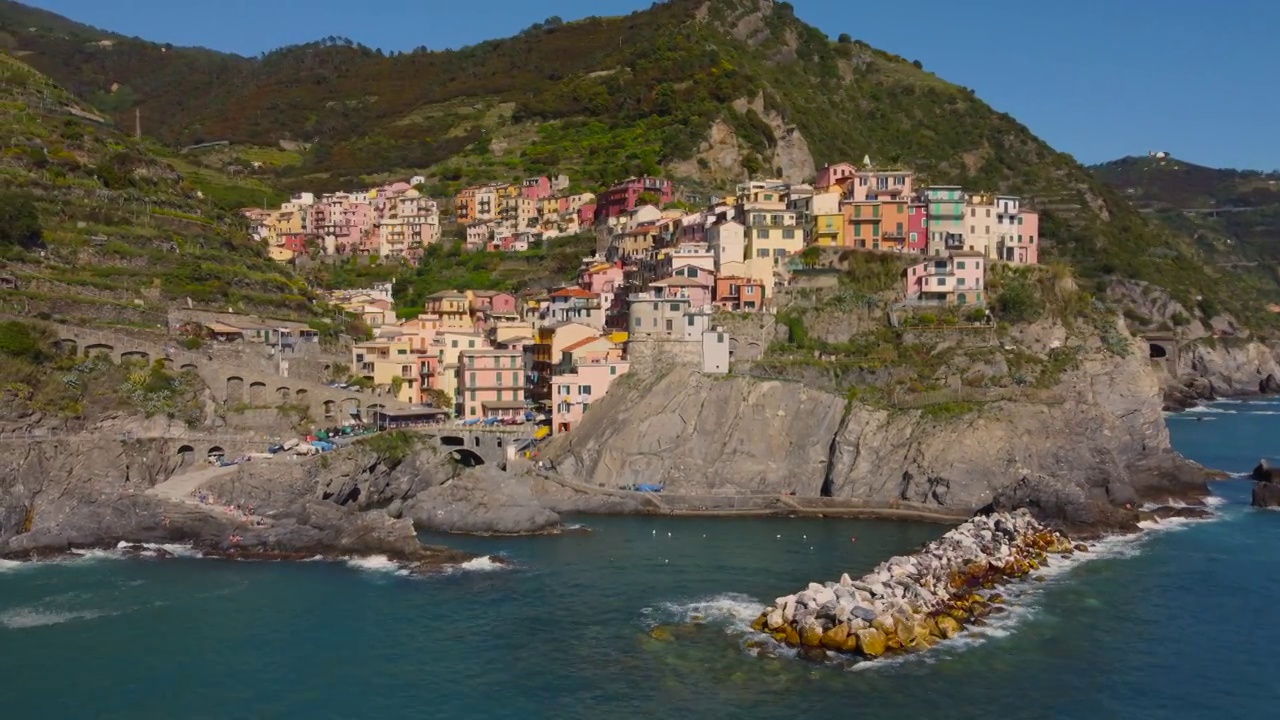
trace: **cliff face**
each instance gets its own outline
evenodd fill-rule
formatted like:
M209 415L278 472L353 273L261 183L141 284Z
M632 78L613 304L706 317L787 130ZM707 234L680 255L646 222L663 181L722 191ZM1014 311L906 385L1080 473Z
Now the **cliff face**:
M1172 450L1161 412L1160 379L1137 342L1126 358L1095 350L1055 388L1061 402L1002 401L981 405L969 412L941 420L922 410L881 410L794 383L761 381L745 377L712 378L682 367L654 379L629 378L593 408L581 425L546 449L562 474L581 482L612 488L632 483L662 483L672 493L706 494L719 492L796 493L868 500L899 500L972 510L990 503L998 491L1031 474L1073 478L1094 501L1121 506L1143 497L1184 493L1199 482L1199 472Z
M1212 343L1202 341L1179 350L1178 376L1182 378L1199 379L1207 382L1213 396L1249 395L1264 392L1274 392L1280 388L1280 368L1275 349L1260 342L1232 342L1216 341Z
M727 490L745 493L780 493L794 490L801 495L817 495L822 487L833 439L840 430L845 399L798 384L705 376L691 368L677 367L660 377L628 377L595 406L578 429L552 442L546 454L554 459L561 473L578 480L612 489L639 483L666 484L671 491L694 494Z

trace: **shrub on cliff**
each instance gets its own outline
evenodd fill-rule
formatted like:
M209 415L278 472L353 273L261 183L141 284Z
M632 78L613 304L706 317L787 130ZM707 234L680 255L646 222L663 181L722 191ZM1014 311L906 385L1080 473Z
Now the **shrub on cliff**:
M8 321L0 323L0 353L12 357L39 363L45 356L45 350L38 331L25 323L18 321Z

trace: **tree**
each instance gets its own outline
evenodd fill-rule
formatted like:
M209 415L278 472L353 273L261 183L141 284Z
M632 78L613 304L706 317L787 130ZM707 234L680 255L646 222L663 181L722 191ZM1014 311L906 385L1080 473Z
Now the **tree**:
M441 390L432 388L423 392L423 396L429 405L437 408L451 410L454 405L453 399L448 394Z
M851 44L853 41L851 36L847 33L841 33L838 38L838 43L843 44Z
M922 70L923 66L922 62L917 59L912 62L912 65L917 69Z
M38 211L31 196L22 193L6 192L0 194L0 245L12 245L26 249L37 247L42 243L42 230Z
M661 201L660 197L657 193L651 192L642 192L637 198L637 206L649 205L653 205L657 206Z

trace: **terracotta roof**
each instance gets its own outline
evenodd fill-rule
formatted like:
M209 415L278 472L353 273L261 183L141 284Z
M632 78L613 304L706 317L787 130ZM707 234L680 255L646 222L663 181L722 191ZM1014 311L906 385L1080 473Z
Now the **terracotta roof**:
M597 297L597 295L581 288L575 287L560 289L552 293L550 297L593 298Z
M608 338L601 336L597 336L593 337L588 337L574 343L562 349L565 352L571 352L599 340L608 340Z

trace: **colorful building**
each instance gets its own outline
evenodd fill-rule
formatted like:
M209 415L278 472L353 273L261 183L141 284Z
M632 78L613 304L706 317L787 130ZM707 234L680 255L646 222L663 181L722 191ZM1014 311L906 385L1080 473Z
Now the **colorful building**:
M674 183L667 179L647 177L632 178L622 182L599 194L596 200L596 217L597 221L622 215L643 204L654 204L661 207L674 201L675 193ZM641 200L646 194L656 198L656 202L646 203Z
M524 361L523 354L520 350L501 350L495 349L469 350L459 352L457 404L455 413L464 419L522 417L526 409Z
M965 249L965 228L966 210L965 193L960 186L931 186L924 191L928 204L928 241L926 246L927 254L933 257L940 257L951 251L961 250Z
M983 305L985 301L985 271L988 260L981 252L964 250L950 252L946 257L932 257L903 271L905 297L909 304L934 305Z

